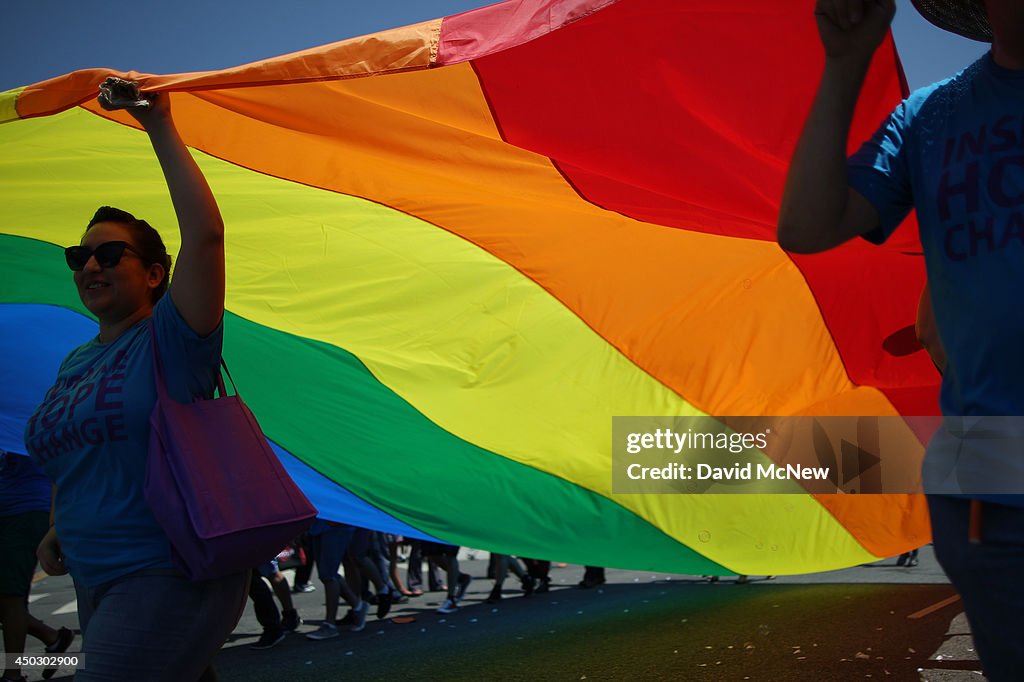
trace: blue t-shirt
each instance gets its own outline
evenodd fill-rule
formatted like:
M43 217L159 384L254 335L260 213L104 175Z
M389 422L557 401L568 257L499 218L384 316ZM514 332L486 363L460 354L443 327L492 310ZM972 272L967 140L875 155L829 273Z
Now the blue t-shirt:
M140 570L172 567L168 540L149 509L143 493L150 428L149 421L156 399L152 359L152 340L147 319L133 326L112 342L102 344L97 337L71 352L61 366L55 383L29 421L24 438L28 452L57 486L55 524L69 570L77 582L92 587ZM221 325L205 339L196 334L183 319L167 294L155 306L152 317L165 378L171 396L182 402L212 395L220 363L223 331Z
M49 512L51 504L51 482L30 458L22 454L0 450L0 516L10 516L30 512Z
M917 213L936 322L948 361L943 377L940 402L950 426L930 443L925 471L925 488L934 490L941 471L950 476L955 468L973 461L974 476L1003 479L999 491L1024 493L1024 434L1018 422L1024 421L1024 251L1024 71L1012 71L995 64L990 52L952 78L917 91L900 105L871 139L848 162L849 184L872 203L880 215L881 231L865 236L876 243L886 240L913 207ZM975 481L962 490L977 498L992 490L990 481ZM955 416L970 416L968 421L948 419ZM964 435L983 432L984 439ZM1016 417L992 420L991 416Z

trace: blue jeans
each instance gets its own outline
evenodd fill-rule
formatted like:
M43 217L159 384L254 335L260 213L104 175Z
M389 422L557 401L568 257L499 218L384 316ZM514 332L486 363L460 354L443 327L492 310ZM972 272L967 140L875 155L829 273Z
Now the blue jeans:
M355 530L353 526L346 525L342 526L332 526L317 534L311 534L319 579L325 584L339 580L338 572L345 554L354 536Z
M227 638L237 624L246 602L249 584L249 571L206 582L193 582L172 570L151 570L138 572L93 588L76 585L79 617L84 640L85 668L76 673L75 682L88 682L102 680L145 680L175 682L189 682L200 679ZM212 669L204 678L211 679Z
M981 544L968 542L970 500L934 495L929 495L928 500L932 522L935 553L942 567L962 598L980 659L989 682L1018 681L1024 669L1024 592L1019 585L1024 573L1024 508L986 503L982 505Z

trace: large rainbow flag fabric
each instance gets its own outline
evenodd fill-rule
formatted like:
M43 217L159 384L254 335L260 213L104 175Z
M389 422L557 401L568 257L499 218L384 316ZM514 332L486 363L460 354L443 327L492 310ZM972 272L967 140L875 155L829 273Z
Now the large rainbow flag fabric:
M510 0L479 10L220 71L167 75L88 69L0 95L0 371L0 449L20 450L24 422L48 386L63 355L97 330L74 291L60 248L79 241L87 219L101 203L122 207L158 226L175 243L173 210L147 139L123 113L103 112L94 101L98 85L108 74L138 79L144 89L170 93L175 120L215 190L226 222L228 279L225 353L236 382L290 470L328 518L498 551L579 563L685 573L796 573L855 565L926 543L929 531L921 497L895 495L618 495L611 492L611 422L616 415L903 415L935 413L938 378L923 352L893 352L892 339L906 338L924 278L916 232L905 227L884 248L855 243L813 258L790 256L773 239L785 171L823 63L810 3L724 0ZM905 90L891 38L877 53L855 118L851 147L872 132Z

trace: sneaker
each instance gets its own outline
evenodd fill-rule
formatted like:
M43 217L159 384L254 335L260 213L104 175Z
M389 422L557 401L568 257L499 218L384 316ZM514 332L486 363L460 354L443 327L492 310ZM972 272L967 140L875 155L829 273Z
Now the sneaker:
M306 639L317 641L335 638L340 636L337 626L327 622L323 622L317 630L306 635Z
M362 631L365 627L369 605L366 600L361 600L358 606L352 609L353 623L349 629L353 632L357 632Z
M472 576L465 573L461 573L458 579L458 583L454 600L457 603L463 600L470 584L472 581Z
M897 561L897 565L900 566L912 567L918 565L918 550L916 549L909 552L902 554Z
M747 584L749 581L749 576L743 574L739 574L736 580L736 584Z
M377 596L377 600L376 617L379 619L384 619L390 610L392 605L392 596L390 592L384 592Z
M349 608L345 616L342 618L335 621L338 626L352 626L355 622L355 617L353 609Z
M544 594L549 592L550 588L550 578L543 578L538 580L538 585L534 593L540 594Z
M495 585L492 589L489 595L486 600L487 603L496 603L502 600L502 591L499 586Z
M536 587L536 583L533 577L525 577L521 582L521 586L524 593L524 597L530 597L534 592Z
M458 609L456 601L450 598L448 598L443 602L442 606L437 609L437 612L441 614L448 614L455 613Z
M292 592L297 594L302 593L310 593L315 591L316 589L315 585L308 583L304 584L293 586Z
M304 622L297 612L295 609L284 611L282 617L281 628L286 631L290 631L294 632Z
M259 650L269 649L275 646L285 639L286 633L282 630L264 630L258 640L249 647L250 649Z

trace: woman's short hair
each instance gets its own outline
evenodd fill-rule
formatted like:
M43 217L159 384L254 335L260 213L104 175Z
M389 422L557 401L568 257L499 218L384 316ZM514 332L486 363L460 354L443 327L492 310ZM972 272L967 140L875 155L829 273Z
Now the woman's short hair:
M168 253L159 232L144 220L139 219L124 210L109 206L102 206L95 213L86 228L86 234L93 225L103 222L113 222L127 226L132 232L134 244L140 254L142 260L148 264L159 263L163 265L165 270L164 278L152 293L153 303L159 300L167 290L171 267L171 258Z

